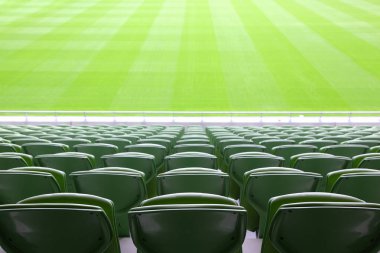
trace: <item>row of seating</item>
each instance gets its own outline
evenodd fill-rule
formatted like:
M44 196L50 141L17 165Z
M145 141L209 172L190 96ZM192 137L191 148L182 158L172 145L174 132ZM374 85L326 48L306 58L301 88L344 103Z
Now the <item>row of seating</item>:
M187 127L137 126L83 126L79 127L61 126L30 126L24 127L4 126L5 132L2 136L5 145L18 145L12 142L14 135L32 136L32 142L24 142L18 150L0 152L0 166L5 166L0 173L0 179L4 179L5 183L0 182L0 200L4 206L21 205L25 198L40 198L42 194L50 193L47 198L78 195L63 192L67 191L105 198L114 205L114 217L110 227L116 237L130 235L140 252L240 252L246 229L255 231L264 239L262 252L359 252L346 250L343 242L336 242L336 246L328 244L324 250L318 248L306 250L299 245L291 245L295 241L282 231L287 228L276 227L274 217L281 209L271 209L271 200L289 195L296 210L320 208L321 210L342 208L360 210L374 208L373 218L376 214L377 205L362 202L380 203L377 188L379 180L379 153L367 151L376 147L375 143L378 131L376 127L302 127L297 128L283 127L212 127L204 128L196 126ZM338 144L337 140L323 139L322 133L343 139L342 135L349 136L352 141L373 141L372 146L360 144ZM62 143L52 143L58 130L64 141L73 141L72 146ZM348 234L355 242L359 249L364 249L364 240ZM105 138L114 141L124 141L126 136L133 138L118 145L103 142ZM91 137L86 139L87 143L74 143L78 135ZM372 241L378 239L371 234L372 246L366 249L374 250L378 245ZM64 150L47 151L49 146L61 146ZM350 203L346 206L337 203L341 197ZM362 233L379 231L377 224L371 228ZM65 204L85 205L87 204L64 200ZM306 141L314 141L321 145L299 144ZM355 225L365 222L359 214ZM175 242L163 239L164 234L168 238L176 238ZM91 245L104 252L105 247ZM190 227L182 233L177 231L184 227ZM23 161L19 164L10 164L14 160ZM338 148L338 153L332 152L329 148ZM203 238L206 233L216 237ZM108 246L108 250L117 248L118 246ZM360 200L360 205L351 203ZM33 181L38 187L31 186ZM221 221L229 222L223 225Z

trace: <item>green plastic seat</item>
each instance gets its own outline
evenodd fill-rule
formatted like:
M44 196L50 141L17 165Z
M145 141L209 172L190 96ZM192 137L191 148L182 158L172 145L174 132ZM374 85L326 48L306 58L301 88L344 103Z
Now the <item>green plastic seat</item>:
M375 153L375 152L379 153L380 151L380 145L378 146L376 146L370 147L369 152L371 152Z
M177 169L171 170L167 172L159 174L157 177L158 195L172 194L175 193L192 192L207 193L225 196L228 196L229 192L229 178L228 174L222 172L217 170L204 168L184 168L182 169Z
M272 243L273 235L270 236L272 228L272 222L275 215L282 205L294 203L317 202L341 202L345 203L350 202L363 203L365 202L355 197L339 194L330 193L314 192L306 192L302 193L296 193L283 195L271 198L268 203L267 219L266 226L262 243L261 253L281 253L284 251L278 251ZM327 233L327 230L332 231L336 231L333 229L326 229L330 227L330 226L325 225L325 229L320 230L316 230L315 227L311 226L310 222L316 220L314 216L309 222L308 222L302 221L313 230L317 231L319 235L312 238L314 239L320 236L324 236L324 233ZM299 238L298 242L302 242L306 238L304 232ZM309 252L313 248L309 248L299 252ZM291 234L298 232L294 230L293 226ZM285 238L285 236L291 236L288 234L281 237ZM321 253L326 251L322 250ZM296 251L290 251L293 252L298 252Z
M150 138L146 139L141 139L136 142L139 144L156 144L164 146L167 150L170 150L172 146L173 141L168 139Z
M73 152L74 151L74 146L80 144L86 144L91 143L91 141L86 139L74 138L70 138L72 139L54 139L53 141L56 143L61 143L66 145L69 146L69 151Z
M274 246L281 252L338 253L350 253L363 252L374 253L379 251L380 247L380 205L369 203L354 203L318 202L316 203L304 203L284 205L278 210L273 220L269 235Z
M95 158L90 154L71 152L64 153L50 154L44 155L40 155L35 158L37 162L40 166L52 168L65 172L68 175L74 172L79 171L90 170L94 168L94 162ZM75 190L71 178L67 177L67 191L72 192Z
M274 170L270 170L263 171L259 169L250 171L245 177L244 185L242 194L246 199L249 205L253 207L257 212L260 218L259 237L263 236L264 231L266 224L266 217L269 199L276 196L294 193L305 192L315 192L322 177L320 174L314 173L293 171L275 168Z
M59 220L51 224L56 229L60 231L57 237L57 242L60 242L64 244L72 243L73 249L67 249L68 245L62 245L63 249L62 250L56 246L61 244L50 245L50 251L46 251L46 253L51 252L60 252L64 253L69 252L88 252L121 253L120 248L116 223L114 205L112 201L107 199L92 195L73 193L56 193L54 194L45 194L25 199L19 202L19 204L31 204L41 206L53 206L57 204L64 205L77 205L76 209L80 209L82 205L94 206L101 210L107 219L110 232L110 242L108 246L99 251L88 251L85 249L82 251L77 249L77 247L83 247L82 244L87 243L86 238L92 234L91 230L97 229L90 224L84 223L81 219L73 220L66 216L62 216ZM68 243L65 239L69 231L75 235ZM72 226L77 225L71 229L63 229L65 225ZM86 226L89 232L82 231L82 227ZM50 240L51 238L49 234L47 234L45 239ZM91 243L96 243L92 237L90 237ZM97 237L96 241L104 241L99 239L103 237ZM95 213L91 214L96 217ZM49 223L45 224L49 226ZM62 226L59 224L65 224ZM36 251L37 253L42 251Z
M23 138L13 139L12 142L14 144L21 146L25 144L32 143L51 143L51 141L45 140L44 139L32 138L28 137L30 138Z
M285 139L268 139L266 140L260 141L259 144L265 146L267 152L271 152L273 147L279 146L282 145L289 145L297 143L293 140Z
M21 146L17 145L18 144L6 143L0 143L0 153L9 152L22 152Z
M90 252L99 253L104 252L110 246L112 235L112 230L108 220L105 214L101 208L94 206L62 204L46 205L42 204L28 205L13 204L0 206L0 234L1 246L8 253L17 252L44 253L57 252L57 253L76 252ZM22 229L18 224L23 224Z
M376 146L380 145L380 140L363 140L357 139L359 140L352 140L343 142L342 144L355 144L364 145L370 147L370 148Z
M299 144L304 141L311 140L315 140L315 137L306 136L302 136L296 135L298 136L291 136L287 137L288 140L292 140L296 142L295 143Z
M323 137L322 140L332 140L337 142L340 143L347 141L353 140L351 139L353 138L346 136L325 136L327 137Z
M197 138L189 139L191 138L187 139L188 138L184 139L181 139L176 142L176 144L180 145L183 144L210 144L210 143L209 139L205 138Z
M237 144L235 145L229 145L225 147L222 151L222 154L224 162L226 166L228 165L230 160L230 156L238 153L247 152L264 152L265 150L265 146L261 145L253 144Z
M10 170L0 171L0 204L14 204L26 198L38 195L52 193L56 193L65 191L65 177L64 173L54 170L47 168L43 168L39 171L39 167L24 167L20 169L14 169Z
M102 156L107 155L114 154L118 152L118 147L114 145L110 144L100 143L91 143L87 144L79 144L74 146L74 151L79 152L90 154L94 156L95 158L95 167L104 167L104 163L102 159L101 158Z
M230 161L228 169L228 172L232 179L241 187L243 186L244 173L253 169L259 168L270 167L281 167L285 160L281 157L273 155L268 153L260 152L244 152L242 153L238 153L230 156Z
M174 146L173 149L172 153L191 152L199 152L206 153L214 155L215 153L215 149L214 145L208 144L180 144Z
M368 151L369 147L364 145L352 144L340 144L338 145L334 145L322 147L320 150L323 152L339 156L353 157L358 155L366 153Z
M337 172L329 173L329 190L334 193L338 193L353 196L361 199L367 202L380 203L380 195L378 190L380 182L380 172L376 170L366 169L349 169L347 170L342 170Z
M300 144L307 145L311 145L315 146L319 149L325 146L334 145L338 144L338 142L333 140L325 140L318 139L314 140L307 140L300 142Z
M29 167L19 167L10 169L9 171L36 172L41 172L50 174L54 178L56 183L58 184L60 192L64 192L67 191L66 178L66 174L62 171L51 168L45 167L31 166L27 166Z
M69 146L59 143L27 143L22 145L22 149L28 154L33 155L31 156L35 157L39 155L50 154L54 154L64 152L68 152L69 150Z
M364 158L360 164L359 165L360 168L366 168L380 170L380 156L375 156L377 157L368 157Z
M318 148L316 146L299 144L293 144L291 145L282 145L272 148L272 152L273 154L284 158L285 159L284 166L290 166L290 158L295 155L305 153L309 153L316 152Z
M133 207L138 205L145 199L147 194L144 179L144 173L136 170L125 168L116 168L111 167L107 168L104 168L87 171L82 171L71 173L70 176L72 179L76 192L81 193L95 195L112 200L115 206L116 220L118 228L119 236L129 236L128 211Z
M176 194L163 195L143 202L141 207L134 208L129 212L132 240L140 252L149 253L195 253L218 253L222 252L227 253L234 253L241 252L241 248L246 234L246 211L231 199L218 195L194 193L180 193Z
M240 205L244 207L247 211L247 229L251 231L258 231L259 227L259 215L253 206L248 202L246 191L247 182L249 178L251 173L271 173L278 172L283 173L290 172L296 172L300 173L303 171L297 169L281 167L263 167L265 168L260 168L251 170L244 173L243 181L243 185L240 191L241 191L240 196Z
M33 159L31 155L21 153L13 152L3 152L5 153L0 153L0 170L5 170L14 168L18 167L31 166L33 165Z
M145 182L150 182L155 176L157 172L154 159L154 156L145 153L131 152L125 152L123 153L119 153L111 155L107 155L102 157L106 166L109 167L118 167L129 168L143 172L145 176Z
M278 139L280 138L275 136L261 135L263 136L257 136L253 137L250 139L253 143L258 144L263 141L267 140L271 140Z
M105 138L97 139L96 142L100 143L104 143L111 144L117 146L119 151L125 150L124 149L124 147L132 144L132 141L130 140L125 139L118 137L112 137L110 138Z
M352 168L359 168L360 164L362 163L365 158L370 157L380 157L380 153L364 153L366 154L362 154L352 157Z
M199 152L180 152L182 153L178 153L170 155L165 157L165 165L166 171L170 171L171 170L180 168L197 167L216 169L217 167L217 157L213 155L205 153Z
M155 157L155 161L156 167L159 171L163 163L164 159L168 152L168 151L164 146L157 144L134 144L136 145L131 145L125 146L124 150L127 152L137 152L149 154L154 156Z
M326 185L326 175L331 172L334 171L345 169L349 167L351 162L351 158L339 156L334 156L329 154L321 155L320 154L316 155L301 155L295 158L295 157L292 158L293 162L293 167L301 170L307 172L311 172L321 174L324 178L320 182L317 191L325 191Z

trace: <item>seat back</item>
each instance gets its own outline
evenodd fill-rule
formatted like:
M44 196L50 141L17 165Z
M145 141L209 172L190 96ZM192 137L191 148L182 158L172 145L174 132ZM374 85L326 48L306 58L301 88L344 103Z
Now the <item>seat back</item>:
M82 171L71 173L70 176L72 179L76 192L98 196L112 200L115 206L116 220L118 228L119 236L129 236L128 215L128 211L133 207L138 205L146 196L146 188L144 180L144 173L136 170L124 168L104 168L88 171Z
M107 249L99 252L112 253L120 253L120 247L118 237L118 233L115 218L115 214L114 205L112 201L107 199L92 195L73 193L58 193L54 194L46 194L28 198L23 200L18 203L23 204L70 204L89 205L99 207L105 214L110 225L111 229L111 243ZM75 222L75 224L80 227L85 225L79 221ZM62 251L62 253L71 252L77 252L77 250L73 250L69 251ZM62 230L63 233L66 233L72 230ZM73 240L77 243L81 243L81 240ZM62 218L61 221L62 223L68 220ZM87 229L91 229L91 224ZM58 252L54 250L49 252ZM48 235L46 239L50 239ZM90 251L82 251L85 252L92 252ZM84 233L83 236L87 236Z
M234 253L239 252L245 237L246 214L244 209L236 205L236 202L231 199L220 196L208 194L204 194L187 193L185 194L173 194L160 196L146 201L142 203L142 207L133 208L129 214L132 239L137 248L143 252L150 253L156 252L175 253L181 252L186 253L192 253L196 252L203 253Z
M178 153L170 155L165 157L165 165L166 171L169 171L175 169L182 168L195 167L199 167L215 169L217 168L217 161L216 163L217 157L215 156L210 154L198 152L180 152L182 153Z
M318 148L316 146L308 145L296 144L292 144L294 145L283 145L272 148L272 152L273 154L284 158L285 159L284 166L289 168L290 164L290 158L295 155L303 153L309 153L316 152Z
M48 154L53 154L70 151L69 150L69 146L64 144L58 143L27 143L22 145L22 149L28 154L32 155L34 157L39 155Z
M158 175L157 180L158 194L160 195L176 193L187 192L195 192L215 194L225 196L229 195L229 178L228 174L222 172L217 170L212 169L198 168L187 168L185 169L177 169L166 172Z
M74 151L79 152L90 154L94 156L95 158L95 167L100 168L100 167L104 167L104 163L102 159L101 158L102 156L107 155L114 154L118 152L118 147L114 145L110 144L100 143L91 143L87 144L79 144L74 146Z
M334 202L322 203L316 203L296 204L284 205L278 210L274 218L270 229L269 236L275 248L282 252L303 252L318 253L322 252L347 253L365 252L372 253L378 252L380 248L380 205L368 203L338 203Z
M368 151L369 147L364 145L352 144L341 144L337 145L334 145L322 147L320 150L323 152L331 154L338 156L354 157L355 156L366 153Z
M145 182L150 182L155 176L157 172L154 159L155 159L153 155L143 153L135 152L123 152L125 153L120 153L112 155L107 155L102 157L103 161L104 159L105 166L110 167L118 167L129 168L143 172L145 175Z
M0 242L3 249L8 252L52 253L51 252L61 253L74 252L91 252L98 253L105 252L110 245L112 237L114 236L109 220L101 208L94 206L66 204L16 204L0 206Z

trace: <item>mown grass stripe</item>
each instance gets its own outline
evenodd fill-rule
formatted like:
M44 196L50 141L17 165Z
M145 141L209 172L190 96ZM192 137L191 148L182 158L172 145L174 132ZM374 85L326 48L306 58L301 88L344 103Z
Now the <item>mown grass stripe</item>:
M344 13L351 16L356 19L367 23L369 27L370 26L377 28L377 32L379 31L380 27L380 16L374 14L365 10L357 8L354 6L341 1L340 2L336 1L321 0L324 4L334 8L340 12ZM365 30L369 32L371 31Z
M199 0L187 0L185 21L181 41L181 45L175 82L172 103L172 107L181 110L198 110L202 108L204 110L230 110L229 102L225 87L225 81L220 61L220 57L217 45L213 22L212 21L209 1Z
M324 107L322 98L317 95L328 91L329 83L283 34L281 33L256 5L253 1L247 0L244 1L234 0L233 4L253 42L259 50L268 68L284 94L284 99L288 103L282 110L287 110L290 108L296 108L300 110L306 110L311 107L316 108Z
M264 63L258 50L252 42L233 7L230 1L211 0L210 4L218 50L221 52L220 57L221 65L224 73L227 95L228 95L231 107L237 110L251 110L256 107L260 110L273 110L275 104L281 107L285 104L283 98L282 90L278 87L276 82Z
M279 4L290 13L302 22L308 25L310 29L317 33L340 51L347 55L360 66L378 78L380 78L380 72L378 71L380 68L380 50L367 42L359 38L348 31L327 20L314 10L302 5L306 3L299 1L297 3L290 1L278 1Z
M126 74L136 59L141 48L148 34L149 30L163 5L163 1L153 1L145 0L129 17L113 36L109 38L107 43L102 47L67 89L64 94L55 105L57 107L64 107L75 108L77 103L83 103L83 93L88 99L87 108L95 110L101 108L110 108L115 97L123 85L129 85L124 83ZM101 103L96 103L96 101L101 101Z
M112 108L122 109L149 110L166 110L171 107L172 100L175 82L182 29L184 21L184 15L186 8L186 0L175 0L177 1L166 0L148 32L148 34L138 53L135 60L127 72L118 92L113 100Z
M335 109L348 108L365 107L369 109L376 107L378 103L376 97L368 97L367 94L380 92L379 84L380 80L375 77L359 66L346 55L334 47L327 41L309 28L290 13L283 9L278 3L271 1L256 1L256 3L273 23L314 67L329 82L330 86L325 88L330 91L317 94L326 108L337 108Z

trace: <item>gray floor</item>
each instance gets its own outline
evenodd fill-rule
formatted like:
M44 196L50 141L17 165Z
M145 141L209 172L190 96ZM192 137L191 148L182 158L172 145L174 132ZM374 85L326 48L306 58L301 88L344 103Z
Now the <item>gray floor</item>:
M260 252L261 244L262 239L257 239L255 233L249 232L247 232L245 241L243 245L243 253L258 253ZM122 238L121 237L120 242L122 253L135 253L137 252L135 247L131 239L129 238ZM5 251L0 248L0 253L4 253Z

